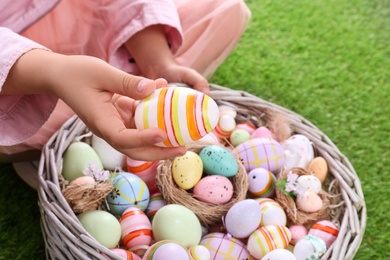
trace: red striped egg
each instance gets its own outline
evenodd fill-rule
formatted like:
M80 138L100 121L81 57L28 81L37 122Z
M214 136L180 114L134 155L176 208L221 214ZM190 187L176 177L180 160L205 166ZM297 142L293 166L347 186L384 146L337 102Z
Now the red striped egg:
M159 192L158 187L157 189L155 177L157 172L157 168L159 161L145 161L135 160L131 158L127 157L126 160L126 166L128 171L138 176L139 177L144 181L148 188L150 193L151 194Z
M252 233L249 238L247 244L247 248L250 254L257 259L261 259L263 257L268 253L273 250L278 249L286 249L289 244L291 240L291 234L289 230L286 226L276 225L268 225L259 228Z
M150 246L152 239L152 229L151 224L148 218L145 213L141 210L134 207L130 207L125 210L122 215L120 219L120 223L122 230L122 241L127 248L130 249L139 246L143 245Z
M339 232L337 227L331 221L325 220L321 220L323 221L319 221L312 226L309 230L308 234L310 234L317 237L322 239L325 243L326 244L326 248L329 248L337 238Z
M158 89L150 96L139 102L135 112L135 122L137 129L145 129L157 127L163 130L167 133L167 139L161 143L156 145L166 147L175 147L195 142L213 130L217 124L219 119L219 109L215 101L211 98L203 93L190 88L180 87L167 87Z
M148 206L145 211L145 213L148 217L151 222L159 209L166 205L166 203L161 193L155 193L150 197L150 201Z
M284 166L285 158L284 151L281 145L275 140L271 138L253 138L237 146L234 151L239 157L248 172L256 168L263 168L267 170L272 172L276 172Z

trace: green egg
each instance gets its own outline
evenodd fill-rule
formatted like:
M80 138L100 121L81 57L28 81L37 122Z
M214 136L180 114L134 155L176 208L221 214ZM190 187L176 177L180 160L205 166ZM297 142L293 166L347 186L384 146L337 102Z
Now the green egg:
M75 142L70 144L63 156L63 165L62 174L64 178L70 182L79 177L84 176L83 172L88 168L90 164L94 164L97 170L103 170L103 166L101 161L98 155L92 147L88 144L84 142Z

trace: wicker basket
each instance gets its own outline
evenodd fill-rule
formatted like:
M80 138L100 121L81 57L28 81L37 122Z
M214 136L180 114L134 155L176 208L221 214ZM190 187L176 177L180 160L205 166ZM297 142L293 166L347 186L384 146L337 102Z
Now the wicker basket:
M333 221L339 228L339 234L335 242L326 252L322 259L352 259L356 253L362 241L366 223L366 207L360 181L353 167L347 159L324 133L303 117L293 112L243 91L236 91L216 85L211 85L211 97L220 105L227 105L233 107L238 113L237 119L242 121L251 120L257 125L259 117L264 123L270 119L271 114L275 112L283 115L290 120L294 133L302 134L309 138L315 148L316 155L321 156L327 161L329 169L328 178L332 184L329 188L338 198L339 203L335 204L331 201ZM121 259L94 239L93 239L82 226L61 193L59 180L62 164L62 156L67 147L74 139L87 131L86 126L76 117L72 117L52 137L43 148L39 169L39 203L41 215L41 225L46 247L47 259L107 259L100 254L105 254L112 259Z

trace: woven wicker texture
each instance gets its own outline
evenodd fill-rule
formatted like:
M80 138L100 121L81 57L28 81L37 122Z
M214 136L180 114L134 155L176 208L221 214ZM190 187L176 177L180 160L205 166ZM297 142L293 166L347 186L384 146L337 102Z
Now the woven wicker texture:
M227 105L233 107L238 112L237 121L251 120L256 125L267 122L274 113L281 114L289 120L294 133L302 134L309 138L313 145L317 156L321 156L327 161L329 169L328 177L331 184L327 189L335 196L330 198L330 204L332 221L339 227L339 234L336 240L321 259L352 259L356 253L362 241L366 223L366 207L360 181L353 167L348 160L325 134L303 117L289 110L250 94L244 91L237 91L216 85L211 85L211 97L220 105ZM70 143L87 131L86 126L76 116L66 122L52 137L45 146L42 152L39 169L39 203L41 215L41 223L48 259L106 259L101 253L105 254L112 259L121 259L101 245L87 233L66 201L61 192L59 177L61 173L62 161L62 155Z

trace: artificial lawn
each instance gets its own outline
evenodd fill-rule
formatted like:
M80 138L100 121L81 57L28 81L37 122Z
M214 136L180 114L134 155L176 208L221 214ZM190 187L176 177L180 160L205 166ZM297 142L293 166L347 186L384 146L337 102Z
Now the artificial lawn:
M210 82L236 89L241 89L301 114L325 133L349 159L358 174L362 184L368 211L367 227L363 241L355 259L389 259L390 201L388 193L390 186L390 133L390 43L390 2L386 0L262 0L246 1L252 12L252 19L248 28L238 46L210 80ZM44 246L39 224L39 209L37 205L37 194L17 178L9 164L1 164L0 172L0 259L45 259Z

